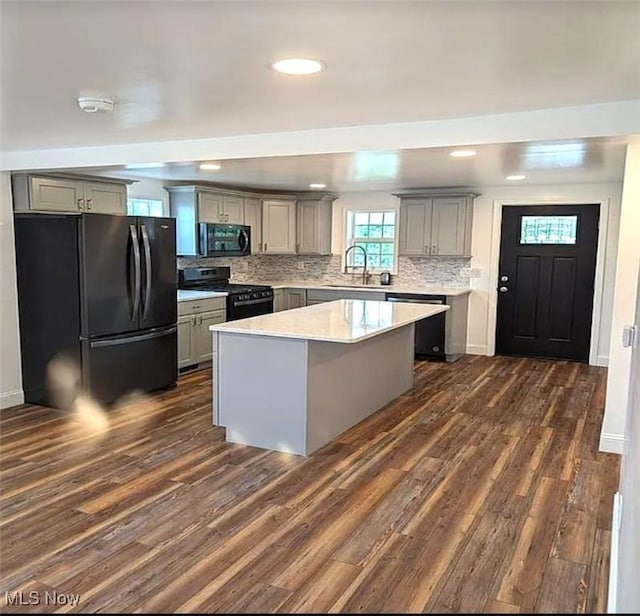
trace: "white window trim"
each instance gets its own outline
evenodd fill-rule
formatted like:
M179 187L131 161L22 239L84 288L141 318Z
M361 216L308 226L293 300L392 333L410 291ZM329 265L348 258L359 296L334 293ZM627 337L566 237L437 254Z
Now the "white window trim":
M343 233L342 241L343 249L341 257L341 273L345 272L346 261L345 257L346 251L349 247L349 215L361 212L395 212L395 230L393 243L394 247L394 266L390 269L368 267L368 272L374 274L378 274L384 271L388 271L393 275L398 275L399 259L399 212L397 208L388 207L345 208L343 216ZM347 273L355 275L362 274L362 270L359 266L353 269L349 269Z
M168 211L166 199L160 198L156 196L131 196L127 195L127 215L128 213L129 201L152 201L161 202L162 206L162 217L168 217Z

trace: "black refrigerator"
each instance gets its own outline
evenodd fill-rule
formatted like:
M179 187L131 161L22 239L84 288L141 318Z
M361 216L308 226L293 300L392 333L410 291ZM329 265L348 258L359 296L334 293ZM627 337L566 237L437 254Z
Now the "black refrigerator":
M52 395L51 383L47 382L50 362L61 360L78 367L77 387L102 404L109 404L130 393L148 391L174 385L177 379L177 341L176 244L175 220L170 218L134 217L87 213L79 215L35 214L16 214L15 231L23 384L26 402L60 407Z

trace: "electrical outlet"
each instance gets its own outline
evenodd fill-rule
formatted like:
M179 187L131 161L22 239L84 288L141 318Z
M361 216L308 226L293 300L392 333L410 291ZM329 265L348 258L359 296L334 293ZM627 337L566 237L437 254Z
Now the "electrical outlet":
M305 268L305 262L300 260L300 261L297 262L297 266L298 270L304 270Z

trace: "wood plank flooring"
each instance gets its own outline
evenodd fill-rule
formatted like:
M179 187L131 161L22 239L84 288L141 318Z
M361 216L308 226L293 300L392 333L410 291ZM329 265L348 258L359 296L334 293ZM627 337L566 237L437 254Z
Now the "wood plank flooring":
M597 452L604 402L606 370L575 363L513 358L469 356L454 364L416 362L415 388L307 459L223 442L223 430L210 425L210 371L182 376L178 388L132 402L109 413L110 428L106 434L50 409L25 405L1 412L0 603L4 612L527 612L605 612L612 502L619 476L618 457ZM78 605L44 604L45 592L80 596ZM40 604L9 606L6 591L22 593L23 603L37 595Z

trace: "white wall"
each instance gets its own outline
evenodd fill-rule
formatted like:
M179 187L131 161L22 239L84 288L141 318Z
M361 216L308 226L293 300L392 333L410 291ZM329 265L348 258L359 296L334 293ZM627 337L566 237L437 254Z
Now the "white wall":
M23 403L23 396L21 375L16 278L12 201L10 174L2 172L0 176L0 409Z
M162 180L148 179L141 179L128 186L128 198L153 199L158 200L162 200L165 215L169 215L169 209L168 192L162 187L168 183Z
M480 270L480 277L471 279L472 294L470 298L468 344L468 353L493 355L495 344L495 326L499 248L499 235L501 220L501 204L526 205L542 204L601 203L600 233L596 279L596 286L600 288L594 304L594 326L591 363L606 365L608 361L613 297L610 291L614 285L621 191L621 184L598 184L483 187L475 191L482 194L475 200L472 242L472 268Z
M629 613L638 613L640 609L640 586L638 582L640 567L640 339L632 352L630 375L630 392L627 410L624 449L621 465L621 478L620 485L621 505L619 516L614 516L612 532L611 577L609 596L610 612ZM640 279L636 294L636 315L634 321L640 327ZM618 517L620 523L618 532Z
M626 409L629 389L631 350L622 346L622 333L624 325L633 323L635 313L636 289L639 277L640 261L640 144L627 146L620 218L620 230L617 257L615 268L615 286L610 287L613 291L612 332L610 344L610 354L605 413L600 440L600 449L607 452L622 453Z

